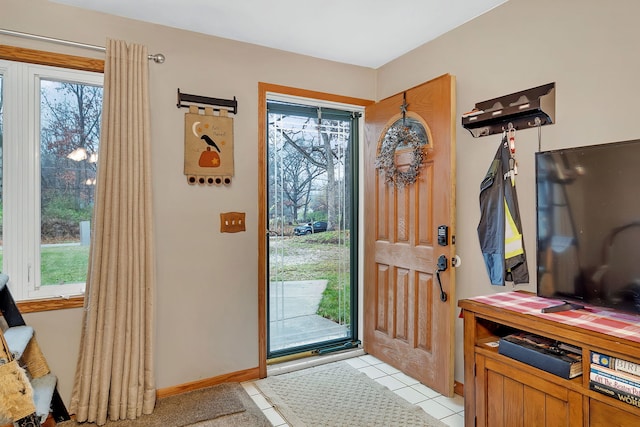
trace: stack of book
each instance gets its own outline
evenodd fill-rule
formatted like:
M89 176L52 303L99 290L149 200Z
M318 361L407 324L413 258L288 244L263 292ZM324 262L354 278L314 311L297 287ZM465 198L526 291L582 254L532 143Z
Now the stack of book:
M633 406L640 407L640 364L635 363L596 352L591 351L590 376L590 388L595 391L608 395Z
M576 377L582 375L582 349L571 345L533 334L524 332L520 332L500 338L499 345L499 353L538 368L567 379Z

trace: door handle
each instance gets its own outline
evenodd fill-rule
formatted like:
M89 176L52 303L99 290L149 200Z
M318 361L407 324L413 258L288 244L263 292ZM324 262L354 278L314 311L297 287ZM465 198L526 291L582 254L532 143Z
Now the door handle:
M448 261L445 255L440 255L437 262L436 275L440 290L440 299L442 302L446 302L448 298L446 292L444 292L440 276L440 272L446 271L448 268Z

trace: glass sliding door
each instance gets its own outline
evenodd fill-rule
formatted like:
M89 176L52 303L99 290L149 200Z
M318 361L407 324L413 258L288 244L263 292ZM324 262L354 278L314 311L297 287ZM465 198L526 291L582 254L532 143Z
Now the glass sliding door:
M314 105L295 104L270 100L267 104L268 116L267 182L268 254L268 358L308 351L329 351L333 348L347 348L356 338L357 226L357 162L357 134L359 113Z

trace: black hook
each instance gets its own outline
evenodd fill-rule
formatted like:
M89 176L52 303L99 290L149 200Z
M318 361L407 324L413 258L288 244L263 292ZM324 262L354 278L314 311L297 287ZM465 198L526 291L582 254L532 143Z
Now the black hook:
M401 109L403 124L403 126L406 126L406 116L408 104L406 102L406 92L404 92L403 95L403 102L400 108Z

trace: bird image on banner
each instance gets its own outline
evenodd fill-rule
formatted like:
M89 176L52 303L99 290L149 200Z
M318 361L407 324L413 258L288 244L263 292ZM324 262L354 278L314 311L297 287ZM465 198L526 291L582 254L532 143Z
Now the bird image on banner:
M202 139L209 145L214 147L220 154L220 150L219 148L216 144L209 136L205 134L206 135L202 135L201 138Z

